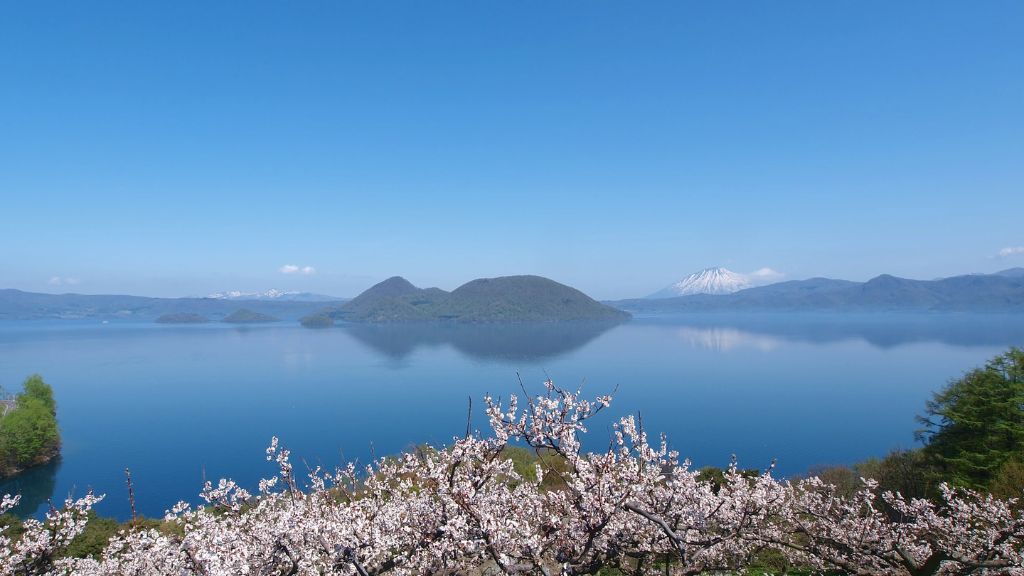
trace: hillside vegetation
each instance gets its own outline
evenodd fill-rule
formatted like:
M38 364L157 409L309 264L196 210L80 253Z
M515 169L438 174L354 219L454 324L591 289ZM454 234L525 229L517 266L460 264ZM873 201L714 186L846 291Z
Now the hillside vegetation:
M61 442L56 419L56 405L51 387L45 383L39 375L33 375L25 380L22 392L15 397L6 399L0 405L0 468L0 478L11 476L20 472L27 468L43 464L53 459L59 454Z
M471 323L586 321L620 321L630 318L627 313L599 303L580 291L546 278L535 276L510 276L506 277L473 280L450 292L435 288L420 289L401 277L392 277L370 288L352 300L338 307L325 310L306 319L306 324L322 323L325 318L360 323L388 323L449 321Z

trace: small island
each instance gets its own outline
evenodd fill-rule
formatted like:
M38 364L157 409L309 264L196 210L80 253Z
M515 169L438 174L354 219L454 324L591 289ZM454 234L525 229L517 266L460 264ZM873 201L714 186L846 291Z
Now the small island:
M630 319L630 314L595 301L581 291L546 278L528 275L475 279L449 292L436 288L418 288L404 278L396 276L379 283L343 305L327 309L302 319L302 325L309 327L323 327L337 321L360 323L456 322L461 323L502 323L589 322L620 322Z
M58 457L60 453L61 441L56 418L56 405L51 387L37 374L25 379L22 392L13 397L3 397L0 401L0 478L10 477L32 467L43 465Z
M166 324L190 324L205 323L210 322L208 318L202 315L194 313L171 313L160 316L154 322Z
M328 328L334 326L334 320L328 313L317 313L301 318L300 322L301 325L308 328Z
M281 319L269 315L246 309L240 309L225 317L222 321L227 323L242 324L267 323L277 322Z

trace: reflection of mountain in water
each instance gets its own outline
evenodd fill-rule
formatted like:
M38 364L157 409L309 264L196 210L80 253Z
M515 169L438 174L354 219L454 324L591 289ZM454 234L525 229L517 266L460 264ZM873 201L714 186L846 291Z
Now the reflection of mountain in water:
M12 509L11 513L21 518L32 516L45 504L53 498L55 489L57 472L61 465L59 458L47 464L30 469L16 476L0 481L0 494L21 494L21 499L18 505ZM60 506L59 501L54 504Z
M522 324L452 324L348 325L344 328L358 340L377 351L390 357L399 359L409 355L419 346L450 345L467 356L480 359L523 360L530 361L548 359L571 352L583 346L619 323L561 322L556 323Z
M1007 344L1024 345L1024 316L992 314L766 314L752 313L743 315L721 314L682 315L644 318L639 322L678 327L680 336L695 346L719 350L727 350L741 345L769 349L782 340L801 342L822 343L854 339L861 339L881 349L918 342L936 342L959 346L1003 346Z
M701 348L721 352L743 347L751 347L765 351L769 351L779 346L780 340L770 336L755 334L733 328L721 327L700 327L684 326L677 329L676 334L693 348Z

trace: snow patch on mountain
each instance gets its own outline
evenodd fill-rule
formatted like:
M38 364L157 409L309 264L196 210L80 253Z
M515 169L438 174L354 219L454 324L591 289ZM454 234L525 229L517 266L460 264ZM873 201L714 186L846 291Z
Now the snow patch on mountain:
M227 291L214 293L207 296L208 299L231 300L284 301L325 302L330 301L343 300L332 296L296 291L286 291L274 289L270 289L263 292L257 292Z
M730 294L748 288L772 283L782 278L782 274L768 268L763 268L749 274L737 273L722 267L715 267L705 269L689 275L677 282L647 297L650 298L668 298L699 294L710 294L715 295Z

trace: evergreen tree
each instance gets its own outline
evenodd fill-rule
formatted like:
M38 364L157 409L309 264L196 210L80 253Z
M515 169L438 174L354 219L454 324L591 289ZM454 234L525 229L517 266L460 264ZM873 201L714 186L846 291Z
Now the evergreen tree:
M962 486L981 488L986 487L1008 460L1024 452L1024 350L1012 348L1007 352L988 361L984 367L972 370L937 393L926 404L925 414L917 419L926 427L918 432L918 438L926 442L925 453L951 481Z

